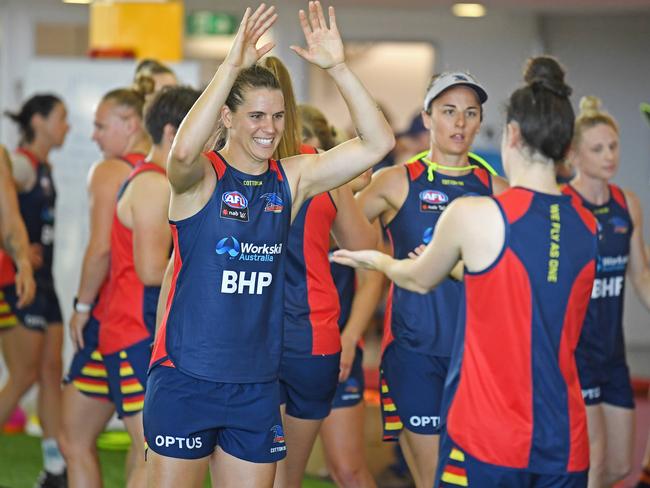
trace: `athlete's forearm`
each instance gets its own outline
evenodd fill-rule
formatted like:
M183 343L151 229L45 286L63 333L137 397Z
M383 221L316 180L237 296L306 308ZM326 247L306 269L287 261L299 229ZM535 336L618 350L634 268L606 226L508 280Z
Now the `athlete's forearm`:
M352 338L356 343L364 335L367 328L371 321L382 295L385 281L383 276L380 272L360 269L356 269L356 286L350 314L342 334Z
M102 286L108 275L110 264L110 247L106 249L95 247L90 244L86 250L84 257L79 287L77 293L77 298L80 303L90 304L95 301Z

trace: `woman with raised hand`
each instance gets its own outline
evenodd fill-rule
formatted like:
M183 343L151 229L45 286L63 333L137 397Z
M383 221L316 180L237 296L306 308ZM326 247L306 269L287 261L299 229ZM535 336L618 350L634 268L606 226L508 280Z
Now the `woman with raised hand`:
M299 15L308 48L292 47L302 58L328 71L347 102L360 136L325 153L294 156L280 162L271 159L284 130L284 102L277 78L256 62L274 46L269 42L258 49L255 44L276 20L274 8L261 5L253 12L247 8L229 54L180 127L172 147L167 172L172 188L170 215L175 246L174 276L166 313L157 335L145 401L144 426L149 448L149 482L151 486L200 486L205 468L209 464L223 486L272 486L277 462L285 456L286 448L280 415L278 377L282 339L284 264L289 225L306 199L341 185L364 171L393 147L393 133L371 97L345 64L343 46L336 25L333 7L329 8L329 27L319 2L310 2L308 15L300 11ZM224 148L202 155L201 150L219 123L226 132Z
M61 397L63 322L53 277L54 227L56 192L48 158L51 151L62 146L69 128L65 103L53 94L38 94L29 98L17 113L8 113L9 117L18 125L21 137L20 144L13 157L13 177L17 187L21 214L25 222L30 242L30 256L37 288L34 302L27 307L18 308L14 285L14 266L8 254L0 254L0 280L12 282L3 291L21 325L10 331L3 339L3 352L8 364L9 380L0 393L0 426L24 393L35 383L40 384L37 410L43 430L42 446L44 467L36 486L61 485L65 483L65 463L57 444L61 421Z
M443 399L443 428L435 486L586 487L589 458L586 418L574 355L589 300L595 272L597 224L591 213L569 197L561 194L555 182L555 165L564 159L572 141L574 113L569 98L571 90L564 82L564 72L554 58L544 56L530 59L525 72L526 84L510 96L502 145L504 168L513 187L496 197L458 198L443 212L430 243L418 258L397 260L375 251L337 251L335 261L382 271L400 287L424 294L443 281L460 258L464 264L464 297Z
M110 267L111 231L114 209L119 189L135 166L143 161L150 148L150 140L143 124L143 108L146 96L153 88L153 81L141 79L140 84L130 88L115 89L104 95L95 112L93 139L102 151L104 159L92 166L88 176L89 222L90 226L89 239L84 255L79 285L69 326L71 337L75 350L68 373L64 379L63 402L63 419L61 443L68 467L68 481L71 487L98 487L102 485L96 441L115 410L110 398L105 366L98 348L100 323L108 312L104 307L95 307L101 298Z
M469 150L480 129L487 92L471 74L460 72L447 72L433 77L425 93L421 116L429 134L429 149L405 163L376 172L371 182L357 197L367 218L380 221L389 237L396 259L406 258L413 249L429 242L443 210L455 200L469 194L488 195L501 192L507 185L503 179L492 175ZM430 488L434 480L441 422L441 402L444 383L447 373L462 292L462 283L450 278L424 297L393 283L389 291L382 344L381 376L382 413L384 426L383 439L387 441L399 441L417 488Z
M634 397L626 359L623 332L623 313L625 282L627 276L645 307L650 311L650 268L643 241L643 213L638 197L630 189L623 190L611 182L619 167L619 128L612 116L600 108L600 100L595 97L584 97L580 103L580 113L576 119L573 145L569 160L579 173L564 189L564 193L571 195L594 214L599 223L598 266L590 303L576 355L589 426L590 452L589 486L595 488L611 486L626 477L632 467L634 448Z

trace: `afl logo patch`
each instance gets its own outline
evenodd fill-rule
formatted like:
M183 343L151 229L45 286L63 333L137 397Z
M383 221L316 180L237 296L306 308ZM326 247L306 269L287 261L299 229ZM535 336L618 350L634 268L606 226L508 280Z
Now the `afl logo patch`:
M441 212L446 208L446 204L450 201L448 195L442 192L434 190L425 190L419 193L420 205L420 211L425 212Z
M229 192L222 193L220 217L230 219L248 222L249 218L248 205L248 201L244 195L237 191L233 191Z

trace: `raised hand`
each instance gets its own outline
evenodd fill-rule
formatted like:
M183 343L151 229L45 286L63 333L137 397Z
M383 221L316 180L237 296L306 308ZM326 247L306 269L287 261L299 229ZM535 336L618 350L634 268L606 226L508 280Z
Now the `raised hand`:
M268 7L263 3L253 13L251 8L247 8L241 21L240 26L229 52L224 62L235 68L240 69L248 67L253 65L273 48L275 44L271 42L265 44L259 48L255 47L261 37L277 19L274 6Z
M319 1L309 1L309 19L303 10L299 10L299 17L301 25L307 44L307 48L305 49L298 46L289 46L293 51L311 63L326 69L333 67L345 61L343 44L336 23L334 7L330 6L328 11L329 15L329 29L325 19L322 7Z

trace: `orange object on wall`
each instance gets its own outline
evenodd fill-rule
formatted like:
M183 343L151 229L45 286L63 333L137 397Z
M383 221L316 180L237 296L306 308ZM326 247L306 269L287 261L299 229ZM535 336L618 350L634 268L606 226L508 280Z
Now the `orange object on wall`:
M153 58L165 61L178 61L182 59L183 45L184 7L182 1L154 2L136 2L94 1L90 7L89 42L91 51L100 52L133 52L137 58Z

